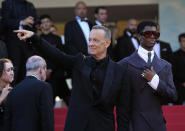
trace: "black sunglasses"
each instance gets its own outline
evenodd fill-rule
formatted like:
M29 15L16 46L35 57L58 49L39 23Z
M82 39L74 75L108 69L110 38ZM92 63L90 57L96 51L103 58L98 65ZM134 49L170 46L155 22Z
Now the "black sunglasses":
M145 37L145 38L149 38L153 35L155 39L158 39L160 37L160 33L155 31L147 31L139 33Z

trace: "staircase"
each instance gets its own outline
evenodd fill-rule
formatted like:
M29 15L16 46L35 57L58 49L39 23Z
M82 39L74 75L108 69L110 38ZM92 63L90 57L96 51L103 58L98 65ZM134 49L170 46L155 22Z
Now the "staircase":
M167 131L185 131L185 106L163 106L163 111L165 118L167 122ZM67 112L67 108L55 108L54 112L55 118L55 131L64 131L65 117L66 119Z

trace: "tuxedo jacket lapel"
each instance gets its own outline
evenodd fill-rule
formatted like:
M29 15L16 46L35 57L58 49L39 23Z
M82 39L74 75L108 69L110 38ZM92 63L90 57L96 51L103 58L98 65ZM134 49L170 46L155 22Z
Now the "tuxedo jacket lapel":
M82 37L85 41L85 43L87 43L85 37L81 28L78 22L75 20L77 31L78 29L79 35L83 36ZM86 45L87 47L87 44Z
M162 59L158 58L158 57L155 53L154 56L152 63L152 67L153 67L155 72L158 74L165 66L164 62L162 62Z
M135 52L127 59L128 63L129 64L130 64L136 68L142 71L147 68L147 63L138 55L137 51ZM154 54L154 57L152 61L152 67L153 67L155 72L158 74L165 66L164 62L161 62L163 61L159 58L158 58L156 54ZM145 87L145 85L141 86L143 85L139 85L143 88L141 88L142 91Z
M114 78L114 68L115 68L114 64L110 59L110 61L107 68L106 75L103 87L102 91L102 95L101 98L103 99L107 99L105 98L109 96L109 91L112 85L112 82Z

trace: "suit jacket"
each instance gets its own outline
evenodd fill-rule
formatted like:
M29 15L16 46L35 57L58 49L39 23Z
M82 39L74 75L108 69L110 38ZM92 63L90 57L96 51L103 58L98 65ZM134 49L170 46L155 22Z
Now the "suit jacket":
M172 63L172 57L173 53L169 43L167 43L163 41L159 41L160 45L160 50L161 58L171 63Z
M185 67L184 69L185 65L185 52L180 49L178 50L175 52L174 51L173 58L173 68L174 78L175 84L177 88L178 92L178 99L177 104L182 104L185 100L185 89L182 85L183 82L184 84L185 80Z
M69 22L68 22L65 27L64 36L65 34L65 41L66 51L69 55L70 54L74 55L81 52L82 53L86 55L88 55L88 49L86 40L82 30L80 26L76 20L74 20ZM92 26L93 25L89 22L88 22L90 30L91 30Z
M20 0L7 0L2 2L2 20L5 27L6 35L12 35L16 36L16 34L12 32L15 30L19 29L20 21L23 20L29 16L31 16L33 17L35 22L37 22L37 16L35 8L33 4L29 2L26 1L22 2L18 1ZM36 30L35 25L33 25L33 28L31 28L27 26L23 27L25 29L30 30L35 32Z
M52 91L50 86L46 83L39 80L33 76L28 76L12 90L8 96L7 101L5 105L5 127L4 131L54 131L54 119L53 112Z
M0 41L0 58L8 58L7 47L6 48L6 43L4 43L1 39Z
M117 43L117 45L115 47L115 57L116 61L118 61L124 58L129 56L136 50L133 44L130 36L127 36L129 35L125 32L127 31L125 31L123 36L118 38Z
M39 40L38 36L35 35L32 39L32 43L35 44L40 51L49 56L55 63L64 67L72 68L73 72L72 80L73 82L73 86L71 98L64 130L67 131L115 131L113 108L114 110L114 106L117 106L117 113L118 131L127 131L128 129L129 114L130 100L129 90L127 82L128 82L126 75L126 67L122 67L116 63L110 60L107 66L107 69L105 79L100 98L98 99L94 99L93 94L93 86L94 86L90 80L90 75L92 67L88 62L91 57L84 56L81 53L75 56L66 55L66 54L50 46L47 42L43 40Z
M155 54L154 58L152 62L152 65L155 71L158 75L160 80L159 79L159 84L157 88L157 90L154 90L141 75L143 71L147 65L145 61L139 56L137 52L136 52L131 55L131 56L124 59L119 62L122 66L122 64L127 64L128 66L128 70L130 77L131 81L132 99L131 119L132 121L133 131L166 131L165 122L162 111L161 107L161 103L164 99L171 100L175 101L177 98L176 90L173 81L171 69L171 65L163 59L159 59Z

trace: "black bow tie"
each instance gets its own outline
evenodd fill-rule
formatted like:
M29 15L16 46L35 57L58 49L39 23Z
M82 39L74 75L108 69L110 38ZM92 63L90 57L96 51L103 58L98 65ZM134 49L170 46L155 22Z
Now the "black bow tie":
M88 22L88 20L86 19L81 19L81 22Z

